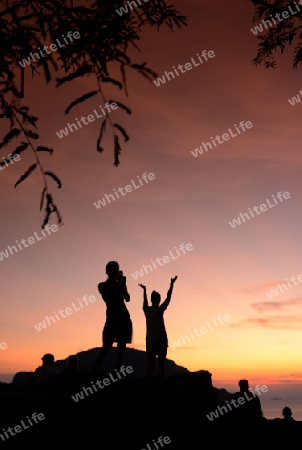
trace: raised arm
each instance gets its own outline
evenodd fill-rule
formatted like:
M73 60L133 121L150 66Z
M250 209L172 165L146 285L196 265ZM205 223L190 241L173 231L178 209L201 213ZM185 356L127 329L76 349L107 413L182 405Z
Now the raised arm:
M143 284L138 284L138 286L142 287L144 291L143 296L143 310L145 311L148 307L147 295L146 290L146 286L142 285Z
M161 309L165 310L168 306L171 300L172 293L175 281L176 281L177 277L176 275L174 278L171 278L169 290L168 290L166 299L165 300L160 306Z

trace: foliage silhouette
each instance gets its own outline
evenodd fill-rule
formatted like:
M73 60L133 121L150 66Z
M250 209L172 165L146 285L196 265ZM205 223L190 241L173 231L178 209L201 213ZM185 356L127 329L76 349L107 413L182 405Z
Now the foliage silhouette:
M100 95L103 102L114 102L129 115L132 111L124 104L115 100L107 100L104 91L104 84L109 83L128 95L126 73L126 67L138 72L150 82L158 75L144 63L133 63L128 50L133 47L140 52L138 44L142 28L148 26L160 28L164 24L172 31L176 27L187 25L186 18L164 0L151 0L121 16L115 11L123 5L123 0L98 0L87 6L73 6L73 2L68 0L4 0L0 6L0 40L1 44L0 63L0 118L9 122L9 130L0 142L0 150L17 138L23 139L12 154L17 154L29 150L33 152L35 161L15 184L15 188L38 168L43 178L43 188L40 203L40 212L44 206L45 217L42 228L48 223L51 216L55 212L58 224L62 224L62 218L49 190L47 176L56 181L57 187L61 189L62 183L58 176L48 171L44 171L39 152L53 153L53 149L35 143L41 138L37 132L38 117L30 114L29 109L24 103L26 84L25 71L31 71L32 78L40 74L44 76L46 84L51 83L56 73L56 89L72 81L86 77L94 77L96 84L96 89L77 98L66 108L65 114L69 113L71 109L95 95ZM101 144L107 124L111 128L113 139L114 165L119 166L121 153L120 134L127 143L129 137L122 125L113 122L107 113L101 125L96 147L97 152L103 152ZM74 39L62 48L58 46L56 51L39 58L33 56L29 64L17 64L32 53L36 52L46 44L54 43L69 31L80 33L80 38ZM112 75L112 66L116 62L119 66L121 81ZM0 165L4 166L6 159Z
M302 12L302 5L300 8L301 12L284 19L266 30L265 34L257 36L258 46L257 56L252 61L255 66L263 64L265 68L276 68L275 54L279 49L282 55L287 47L285 46L295 43L293 62L293 67L296 68L302 63L302 36L301 32ZM253 4L255 8L254 12L253 21L255 23L263 19L266 20L271 20L271 15L274 16L288 10L288 6L293 6L293 1L290 5L287 0L274 0L274 4L267 1L259 0L247 0Z

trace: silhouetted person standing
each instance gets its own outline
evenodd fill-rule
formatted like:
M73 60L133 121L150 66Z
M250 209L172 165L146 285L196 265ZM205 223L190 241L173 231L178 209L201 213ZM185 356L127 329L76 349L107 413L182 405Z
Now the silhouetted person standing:
M158 370L158 374L162 379L165 375L165 364L168 345L168 341L163 315L171 300L172 293L174 284L178 276L174 276L171 280L169 289L167 293L167 297L164 302L160 305L161 297L159 293L154 290L151 294L151 300L152 306L148 306L148 303L146 290L146 286L139 284L144 290L143 310L145 314L147 330L146 337L146 351L148 359L148 365L146 373L146 377L151 377L155 366L156 358L157 356Z
M112 347L113 343L117 341L117 355L115 368L119 369L123 362L123 357L127 343L131 343L132 339L132 324L129 313L125 304L124 301L129 302L130 300L130 296L127 290L126 282L126 278L120 270L119 272L119 264L115 261L110 261L106 266L106 273L108 277L106 281L99 284L98 289L102 297L106 304L106 320L103 332L103 346L98 356L93 369L95 370L102 365L104 359Z
M243 379L239 381L240 392L233 394L233 399L236 400L239 405L235 411L236 416L237 420L248 426L251 422L263 421L263 414L259 397L254 393L249 390L249 385L248 380ZM244 403L242 400L237 401L240 398L244 399Z
M295 420L292 416L292 412L290 408L288 407L284 407L282 411L283 418L282 420L286 422L294 422Z

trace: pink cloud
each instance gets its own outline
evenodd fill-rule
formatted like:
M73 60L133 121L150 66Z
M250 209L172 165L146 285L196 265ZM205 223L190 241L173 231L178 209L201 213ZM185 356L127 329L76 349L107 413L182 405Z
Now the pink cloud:
M276 302L262 302L252 303L250 306L254 309L259 312L262 312L274 310L283 311L283 310L293 306L298 306L298 307L302 305L302 299L289 299L291 300Z
M290 330L301 329L302 323L302 316L292 315L275 315L264 318L259 318L259 317L244 319L243 321L229 325L232 327L235 328L255 328L259 327L273 329L279 329Z

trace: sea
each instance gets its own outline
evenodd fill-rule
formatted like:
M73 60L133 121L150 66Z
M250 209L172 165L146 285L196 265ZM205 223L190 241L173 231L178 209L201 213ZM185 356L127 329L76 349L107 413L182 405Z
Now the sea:
M302 421L302 384L275 384L273 385L267 385L268 391L263 393L259 396L264 417L268 419L282 418L282 409L287 405L292 411L292 415L295 420ZM227 391L233 393L239 390L238 386L224 384L214 383L215 387L227 389ZM254 386L249 385L253 390Z

